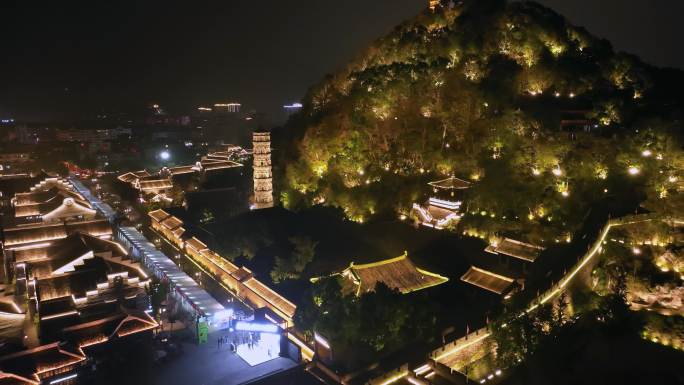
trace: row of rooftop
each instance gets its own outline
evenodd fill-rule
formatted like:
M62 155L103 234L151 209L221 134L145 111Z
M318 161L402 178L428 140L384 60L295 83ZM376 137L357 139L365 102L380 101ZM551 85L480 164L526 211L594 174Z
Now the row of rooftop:
M164 167L155 173L151 173L146 170L134 171L125 173L118 176L119 181L129 184L135 189L141 192L143 196L155 201L159 201L168 200L167 194L174 187L174 177L185 174L204 173L227 169L242 167L244 165L238 161L251 154L240 146L232 145L225 145L215 151L210 152L194 164L174 167Z
M292 326L292 322L296 309L295 304L285 298L254 277L253 272L245 266L239 267L212 250L203 242L194 236L188 236L182 220L161 209L148 212L151 222L151 227L176 247L181 250L212 273L215 278L230 288L233 293L256 309L265 307L269 309L279 317L277 321L287 327Z
M96 207L67 180L55 177L42 176L25 192L16 187L3 189L3 197L9 198L11 205L4 207L6 223L2 230L3 279L9 285L13 285L11 299L13 306L0 307L0 318L5 322L17 325L13 331L16 335L2 335L7 343L4 348L18 351L0 356L0 379L2 383L23 384L37 384L60 380L76 374L80 367L93 355L99 354L110 341L148 336L159 325L146 311L149 305L145 288L151 279L139 263L133 260L125 249L112 239L112 226L107 218L103 218ZM37 325L35 332L26 331L22 326L25 319L34 320ZM26 184L27 180L16 180L16 185ZM11 184L4 180L3 187Z

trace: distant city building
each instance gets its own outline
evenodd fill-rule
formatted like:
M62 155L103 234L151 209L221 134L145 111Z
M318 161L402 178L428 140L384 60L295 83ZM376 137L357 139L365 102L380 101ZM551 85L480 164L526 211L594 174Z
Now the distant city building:
M216 103L213 107L213 111L216 113L238 113L240 112L241 104L239 103Z
M15 172L12 170L17 170L23 168L32 162L31 154L26 152L12 152L10 153L0 153L0 173L5 174Z
M429 7L431 11L434 11L439 5L440 7L440 0L429 0Z
M38 144L38 143L50 141L54 139L54 131L51 127L37 126L31 126L24 124L15 126L16 135L16 139L18 143L23 144Z
M163 110L159 104L153 104L150 108L153 114L156 115L165 115L165 111Z
M98 142L108 140L114 140L122 136L131 138L132 132L130 128L122 127L117 127L110 129L96 129L92 130L84 129L56 129L56 140L66 142Z
M253 132L253 171L255 208L258 209L273 207L273 198L272 175L271 157L270 132Z
M289 113L291 113L299 111L303 106L301 103L291 103L293 104L285 105L283 106L284 110Z

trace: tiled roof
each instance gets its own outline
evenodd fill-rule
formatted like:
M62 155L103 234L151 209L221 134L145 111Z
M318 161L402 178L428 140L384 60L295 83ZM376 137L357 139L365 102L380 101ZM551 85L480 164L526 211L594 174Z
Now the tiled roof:
M289 319L293 318L296 310L296 306L285 298L254 278L250 278L243 282L246 286L281 312L285 314Z
M162 221L170 216L170 214L165 211L161 209L159 209L152 211L148 212L148 215L153 219L158 222Z
M514 283L514 279L497 274L477 267L471 266L467 272L461 277L462 281L466 282L497 294L502 294L508 290Z
M472 183L452 176L446 179L441 180L432 182L428 184L436 188L445 189L465 189L470 187Z
M401 256L373 263L358 265L353 264L340 274L345 278L345 290L354 292L358 295L373 290L378 282L382 282L389 287L398 290L403 293L407 293L437 285L448 281L448 278L417 268L405 253Z
M485 250L491 253L507 255L516 258L529 262L534 262L540 255L544 248L539 246L534 245L514 240L505 237L503 240L494 245L488 246Z

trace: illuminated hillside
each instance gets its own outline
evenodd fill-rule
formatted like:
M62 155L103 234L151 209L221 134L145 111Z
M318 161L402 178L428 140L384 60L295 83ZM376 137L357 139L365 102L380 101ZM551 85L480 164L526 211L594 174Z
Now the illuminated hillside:
M506 2L502 0L480 0L446 4L433 12L428 9L381 38L345 68L310 89L300 115L291 120L288 127L293 137L283 178L280 201L289 208L320 204L342 207L349 218L361 222L381 213L408 214L412 203L424 198L430 190L426 182L452 175L474 182L467 194L467 210L458 230L478 229L485 233L512 229L528 233L528 238L558 237L573 230L592 204L609 197L631 208L645 203L646 208L669 211L681 209L682 150L680 120L682 109L681 97L674 92L683 79L681 72L654 68L627 54L614 52L609 42L594 37L583 28L572 25L559 14L534 2Z

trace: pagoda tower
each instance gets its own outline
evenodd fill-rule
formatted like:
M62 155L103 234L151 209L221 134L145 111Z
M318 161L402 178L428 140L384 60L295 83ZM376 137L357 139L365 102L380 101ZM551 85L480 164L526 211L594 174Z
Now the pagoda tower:
M270 139L270 132L256 131L253 134L253 169L254 191L254 209L260 209L273 207L273 198L272 175Z

